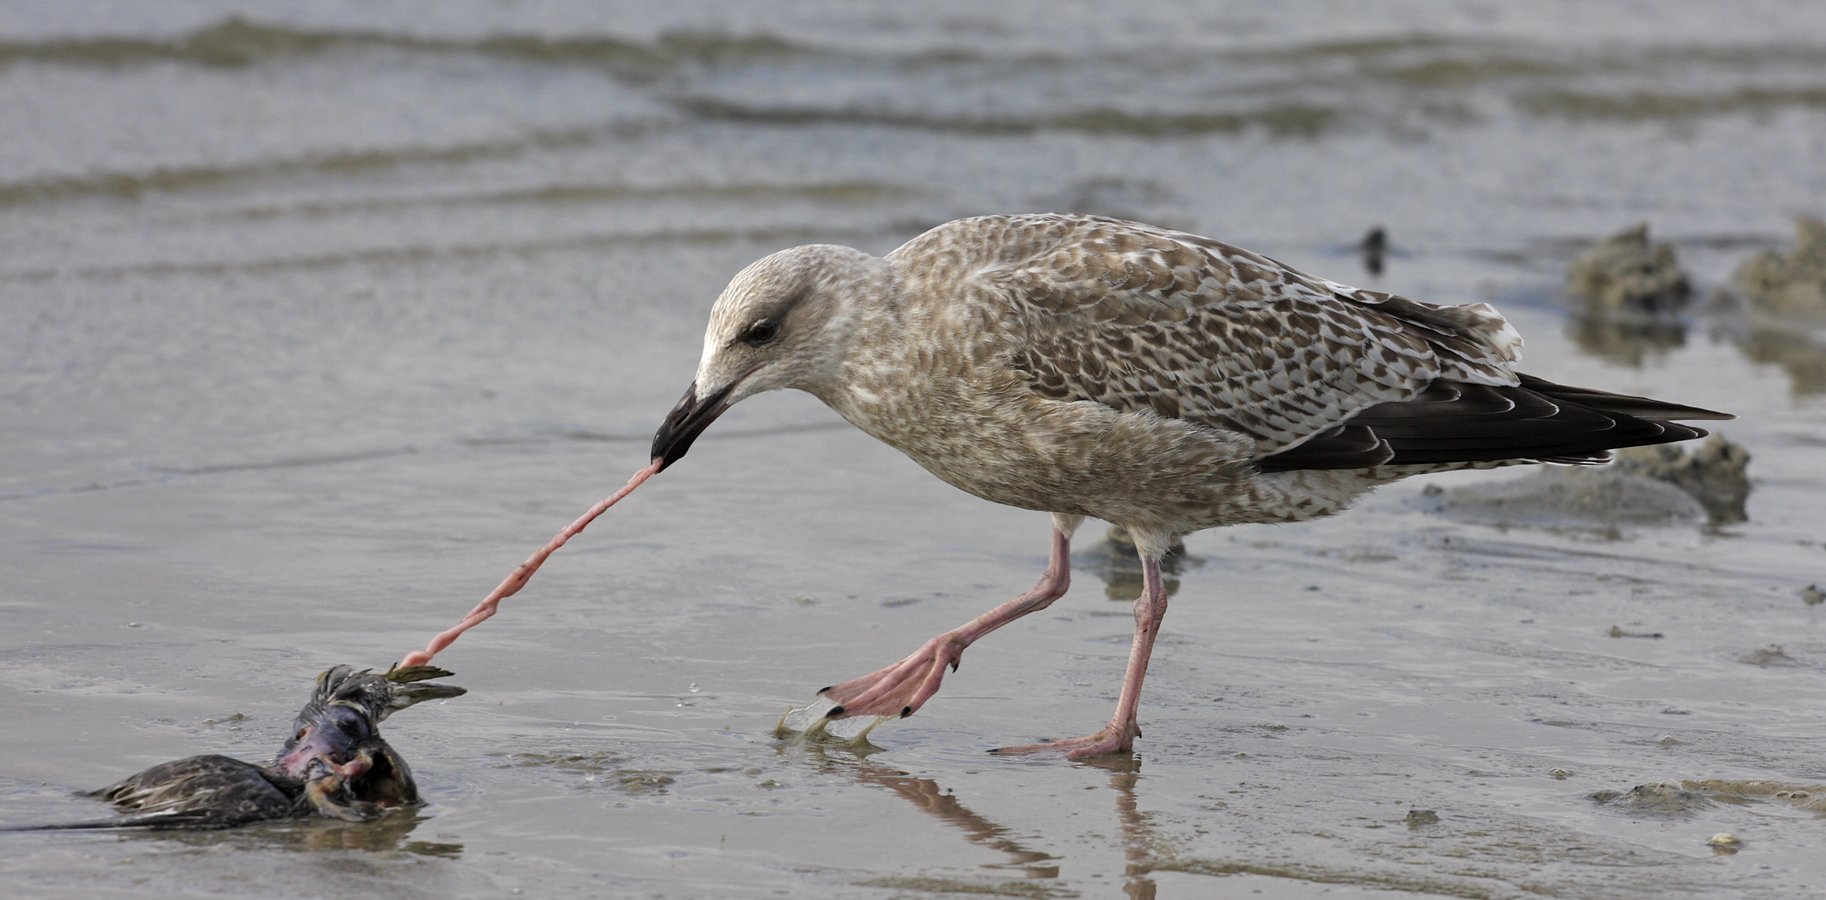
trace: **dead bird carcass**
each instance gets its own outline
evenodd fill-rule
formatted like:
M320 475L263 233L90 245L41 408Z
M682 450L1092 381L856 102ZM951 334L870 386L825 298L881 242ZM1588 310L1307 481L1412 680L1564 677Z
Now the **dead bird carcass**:
M222 829L270 820L319 816L350 821L371 821L394 809L422 804L407 762L380 736L377 725L393 712L425 700L451 698L467 693L462 687L424 683L453 673L430 665L396 669L380 674L338 665L320 674L314 694L296 718L293 733L271 764L261 765L219 755L201 755L162 764L89 794L109 802L125 813L117 819L50 827L59 828L139 827L161 829Z

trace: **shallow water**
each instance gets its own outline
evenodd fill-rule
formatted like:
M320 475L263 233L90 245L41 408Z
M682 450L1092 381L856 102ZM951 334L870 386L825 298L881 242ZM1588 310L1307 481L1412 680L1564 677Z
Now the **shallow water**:
M1739 412L1722 430L1753 454L1749 522L1726 527L1508 529L1449 521L1424 511L1421 481L1393 486L1333 521L1193 534L1149 681L1137 754L1100 765L988 757L986 748L1089 731L1110 714L1131 624L1086 526L1074 594L976 646L925 711L874 732L874 753L777 741L774 722L818 687L876 668L1029 585L1045 564L1047 519L956 493L802 395L756 397L721 420L690 454L563 549L501 614L439 657L470 695L404 712L386 726L433 805L380 827L304 822L207 835L0 834L0 885L9 896L938 896L971 892L1010 896L1826 896L1818 812L1772 791L1730 793L1671 810L1592 800L1651 781L1825 783L1826 613L1799 592L1825 580L1826 345L1806 330L1759 332L1714 316L1645 339L1578 324L1555 298L1566 262L1585 243L1646 218L1708 292L1750 251L1785 243L1792 212L1826 213L1826 13L1806 2L1632 8L1321 4L1269 16L1249 5L857 4L802 2L761 11L708 4L63 2L0 7L0 572L0 824L90 819L99 807L70 794L189 753L271 754L318 671L336 662L383 667L454 620L542 541L642 465L656 424L692 377L708 303L741 265L785 245L832 240L879 252L956 215L1052 209L1121 215L1213 234L1326 276L1438 302L1495 301L1528 339L1527 370L1553 379ZM1392 235L1388 272L1364 274L1351 246L1374 224ZM1705 843L1725 830L1742 840L1734 854Z

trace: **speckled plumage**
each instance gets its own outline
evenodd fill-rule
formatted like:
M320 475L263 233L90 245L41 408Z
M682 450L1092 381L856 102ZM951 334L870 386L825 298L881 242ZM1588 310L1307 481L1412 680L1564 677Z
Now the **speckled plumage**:
M943 479L985 499L1020 507L1110 520L1163 547L1176 534L1228 524L1301 520L1337 511L1374 486L1412 473L1464 466L1466 461L1267 471L1258 463L1318 438L1371 407L1419 398L1434 383L1514 387L1520 338L1489 305L1440 308L1307 276L1264 257L1210 239L1134 223L1083 216L1030 215L965 219L930 230L880 260L840 246L797 247L757 263L737 277L713 313L704 361L710 366L759 306L828 315L817 339L794 349L809 362L776 385L811 391L861 429L896 447ZM699 385L715 382L716 372L699 371Z
M722 409L759 391L794 387L816 395L851 423L902 451L951 485L997 503L1051 512L1065 536L1086 515L1126 526L1145 557L1157 559L1176 535L1231 523L1296 521L1337 512L1378 484L1426 471L1532 461L1601 462L1609 448L1687 439L1705 432L1667 422L1672 418L1725 418L1705 410L1561 386L1515 372L1521 337L1487 304L1442 308L1309 276L1260 255L1203 237L1131 222L1070 214L967 218L933 228L881 259L831 244L800 247L762 259L736 276L713 309L696 381L655 441L655 458L669 465ZM970 640L1008 620L1004 617L968 635Z

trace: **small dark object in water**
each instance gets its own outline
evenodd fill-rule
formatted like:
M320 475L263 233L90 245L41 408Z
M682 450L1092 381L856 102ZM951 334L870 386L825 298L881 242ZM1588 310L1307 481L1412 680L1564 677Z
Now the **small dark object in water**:
M1379 225L1369 231L1362 242L1363 263L1367 272L1372 275L1381 275L1384 269L1384 264L1387 248L1387 237L1385 229Z
M1607 633L1609 637L1616 638L1639 638L1660 639L1664 637L1663 633L1655 632L1631 632L1625 631L1616 625L1612 625Z
M299 712L292 735L271 765L260 765L220 755L203 755L160 764L89 795L108 801L126 814L118 819L41 827L62 829L133 827L200 830L229 828L267 820L320 816L351 821L371 821L394 809L422 803L407 764L379 734L377 725L393 712L427 699L445 699L467 693L462 687L421 683L453 674L432 666L400 667L379 675L338 665L322 673L310 701Z

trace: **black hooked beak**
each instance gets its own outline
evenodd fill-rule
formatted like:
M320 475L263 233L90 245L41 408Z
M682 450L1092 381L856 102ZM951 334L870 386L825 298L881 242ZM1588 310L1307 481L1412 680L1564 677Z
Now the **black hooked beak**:
M651 458L662 462L661 471L684 456L696 438L719 416L728 408L727 399L740 379L710 395L699 398L695 381L666 417L653 440Z

